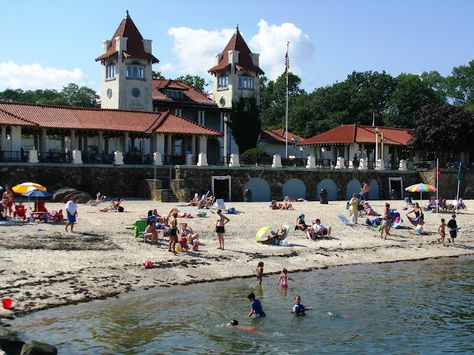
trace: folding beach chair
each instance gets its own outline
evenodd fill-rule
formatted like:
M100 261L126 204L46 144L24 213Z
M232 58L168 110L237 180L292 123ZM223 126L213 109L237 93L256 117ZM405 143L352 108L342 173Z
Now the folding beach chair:
M289 237L290 227L287 225L283 225L282 227L286 229L285 235L283 239L279 241L279 245L282 246L288 246L289 242Z
M223 210L221 211L225 211L225 203L223 199L216 199L215 203L213 204L218 207L216 208Z

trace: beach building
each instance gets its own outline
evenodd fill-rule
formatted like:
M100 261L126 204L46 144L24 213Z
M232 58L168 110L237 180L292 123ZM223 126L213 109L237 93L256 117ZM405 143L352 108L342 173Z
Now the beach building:
M268 155L273 155L277 154L282 157L286 157L286 135L284 129L273 129L275 130L262 129L258 145L259 148L265 151ZM288 156L293 158L304 159L310 154L310 149L311 148L297 144L305 140L304 138L288 131Z
M339 126L299 142L298 145L308 147L311 151L311 155L315 157L316 164L320 166L331 166L339 168L350 168L387 170L385 169L396 170L406 168L406 161L412 161L417 158L416 153L412 150L408 149L408 144L412 137L410 130L401 128L378 126L370 126L355 124L348 124Z

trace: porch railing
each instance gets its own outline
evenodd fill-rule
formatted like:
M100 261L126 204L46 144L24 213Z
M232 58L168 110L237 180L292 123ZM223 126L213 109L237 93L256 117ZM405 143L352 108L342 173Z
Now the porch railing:
M153 160L153 156L151 154L131 153L127 153L125 154L124 155L124 163L127 164L152 164Z
M61 152L38 152L38 158L39 162L46 163L70 163L72 160L72 154L69 152L65 153Z
M0 151L0 161L3 162L26 162L28 159L26 154L22 151Z
M114 162L114 154L103 154L87 152L83 152L82 155L82 159L83 163L90 164L113 164Z

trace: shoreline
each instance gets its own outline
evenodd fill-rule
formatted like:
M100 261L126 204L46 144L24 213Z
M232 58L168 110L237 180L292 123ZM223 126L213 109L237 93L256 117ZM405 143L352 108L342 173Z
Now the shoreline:
M227 206L245 212L238 215L229 215L231 221L226 227L226 251L215 250L218 244L212 228L215 221L214 214L208 210L206 218L194 218L185 220L193 229L201 234L202 246L198 252L182 253L175 256L167 252L166 248L144 244L133 237L131 231L123 229L152 206L160 212L166 212L176 204L157 203L150 201L125 201L126 213L103 213L94 208L80 206L78 223L74 234L64 232L64 224L47 224L0 227L0 293L2 297L11 296L15 303L13 312L2 310L0 317L15 316L20 317L38 311L115 297L134 291L140 292L167 287L253 277L257 261L265 261L265 276L278 274L284 266L291 272L306 272L333 267L366 264L379 264L474 255L473 223L471 209L459 215L458 224L463 228L455 246L433 243L437 235L415 236L412 228L397 229L387 241L373 237L378 234L374 229L361 225L350 227L339 221L336 215L344 211L345 201L332 202L328 205L320 205L315 202L305 202L295 205L296 211L271 211L266 203L231 203ZM282 224L290 224L300 210L305 212L308 221L317 217L333 227L333 238L311 241L305 239L303 232L291 231L289 247L283 247L262 245L255 242L254 235L265 219L274 229ZM425 231L433 233L437 228L436 222L447 214L427 214ZM143 262L148 259L155 261L156 266L150 269L144 269ZM373 208L380 211L384 201L372 201ZM403 201L390 201L395 208L401 206ZM51 203L52 210L63 205ZM466 201L469 208L473 208L473 201Z

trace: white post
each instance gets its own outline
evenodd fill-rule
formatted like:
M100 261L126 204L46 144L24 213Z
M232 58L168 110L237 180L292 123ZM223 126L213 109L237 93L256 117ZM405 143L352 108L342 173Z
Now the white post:
M375 128L375 164L376 164L379 158L378 145L378 128Z
M224 161L224 165L227 165L227 153L228 155L227 148L227 143L228 139L227 134L227 118L225 115L223 118L224 124L223 122L224 128L224 138L223 136L224 142L223 141L224 147L223 148Z
M281 162L281 158L280 155L276 154L273 157L272 169L273 168L281 168L282 166Z
M123 156L122 152L118 151L115 151L114 154L114 164L117 165L124 165Z
M162 160L162 156L159 152L155 152L153 155L153 161L154 165L163 165Z
M72 151L73 155L73 163L76 164L81 164L83 163L82 158L82 154L80 150L76 149Z
M229 167L239 167L240 165L239 159L239 155L237 154L231 154L230 159Z
M311 169L316 168L316 160L314 156L313 155L309 155L311 156L308 156L307 161L306 168Z
M37 150L31 150L29 151L29 155L28 162L31 163L37 163L39 162L38 158L38 154Z

